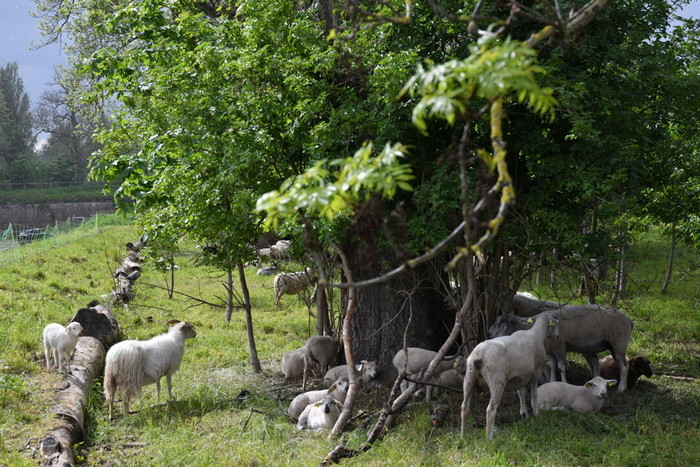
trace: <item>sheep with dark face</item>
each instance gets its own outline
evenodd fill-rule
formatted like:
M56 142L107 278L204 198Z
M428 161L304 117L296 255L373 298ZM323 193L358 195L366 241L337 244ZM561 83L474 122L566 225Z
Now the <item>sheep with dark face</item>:
M556 310L546 312L559 321L559 339L546 341L546 351L550 358L550 381L556 381L556 371L558 367L562 382L566 382L566 352L574 351L583 354L592 369L593 376L600 376L597 353L610 350L621 369L619 391L625 391L628 369L625 353L630 340L633 325L631 319L624 313L614 308L596 305L565 305ZM507 336L516 330L527 329L530 325L523 319L509 315L501 315L488 330L488 337Z
M649 378L654 374L649 361L645 356L635 356L627 360L628 364L627 384L627 388L630 389L636 386L638 379L643 375ZM600 373L603 378L619 380L620 374L619 368L615 359L611 356L607 356L599 361Z

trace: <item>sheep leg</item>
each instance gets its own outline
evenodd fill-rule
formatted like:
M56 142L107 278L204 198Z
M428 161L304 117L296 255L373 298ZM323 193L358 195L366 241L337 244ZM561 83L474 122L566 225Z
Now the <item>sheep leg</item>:
M466 431L466 421L467 421L470 408L470 401L472 393L477 381L479 375L473 375L469 372L464 379L463 388L464 395L463 400L461 407L461 435L464 436Z
M494 429L496 413L504 390L504 385L498 384L489 387L491 394L490 400L486 410L486 435L489 440L492 440L494 435Z
M557 367L559 370L562 382L567 383L566 376L566 354L565 351L563 355L555 355ZM556 382L556 378L552 380Z
M526 391L527 391L525 386L524 386L516 390L519 398L520 410L520 416L524 419L528 418L528 413L526 401Z
M46 365L47 369L50 369L52 365L51 364L51 352L48 346L49 345L44 344L45 355L46 361Z
M593 377L595 377L600 376L599 359L597 354L584 354L584 356L590 367L592 371Z
M627 381L629 369L628 362L624 352L617 352L613 355L618 365L619 371L618 392L624 392L627 388Z
M157 404L159 404L160 392L160 378L158 378L155 383L156 384L157 394Z
M534 417L537 416L539 411L538 402L537 385L538 377L536 373L530 382L531 407L532 407Z
M171 381L172 375L167 374L166 377L168 392L168 399L169 401L173 399L172 396L172 386Z
M552 354L549 355L550 377L549 382L553 382L557 381L556 373L557 369L557 361L556 357Z

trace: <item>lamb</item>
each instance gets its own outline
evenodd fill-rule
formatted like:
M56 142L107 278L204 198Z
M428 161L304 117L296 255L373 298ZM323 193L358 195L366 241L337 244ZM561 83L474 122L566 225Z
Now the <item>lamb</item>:
M597 412L601 410L604 400L607 396L607 388L617 383L615 379L607 379L597 376L587 382L582 386L573 385L562 382L552 382L544 384L537 389L537 402L539 410L568 409L577 412Z
M335 340L330 336L320 336L316 335L309 338L305 344L304 349L304 364L302 390L305 389L308 371L313 365L319 370L319 374L325 374L335 360L338 352L338 346Z
M400 349L395 355L392 360L393 365L400 374L405 369L406 375L410 377L419 375L428 366L435 356L437 352L416 347L409 347L405 350L408 355L408 362L405 355L404 349ZM437 381L437 379L442 372L452 369L456 367L464 367L464 358L460 356L455 359L445 359L439 363L434 372L432 381ZM401 382L401 389L403 393L407 390L409 382L405 380ZM431 397L431 390L429 386L426 392L426 401L429 401Z
M43 331L43 340L47 369L51 369L52 365L51 356L53 356L53 363L55 363L60 373L62 373L65 365L67 373L71 373L71 368L70 364L71 354L75 348L80 334L83 329L82 325L78 322L72 322L65 327L57 323L51 323L46 326Z
M305 429L312 431L318 431L326 429L330 429L334 426L340 415L342 405L339 401L328 395L316 403L308 404L300 415L296 428L300 430Z
M361 363L355 365L361 377L362 386L366 384L371 380L377 376L377 366L376 362L372 361L361 360ZM328 383L334 381L343 376L348 376L348 365L341 365L330 369L324 376L324 381Z
M636 386L638 379L643 375L647 377L653 376L653 371L650 365L650 361L645 356L637 356L627 359L628 365L627 384L627 388L630 389ZM603 378L614 379L619 379L619 370L616 360L611 356L607 356L599 361L600 374Z
M121 391L124 402L124 414L129 415L129 404L131 397L140 394L142 387L149 384L156 384L158 402L160 395L160 379L166 375L168 391L168 400L172 400L172 388L171 381L172 375L178 371L184 352L185 339L196 337L196 332L193 325L186 321L170 320L168 324L176 323L165 333L154 337L146 341L130 340L120 342L111 347L107 353L106 358L104 382L105 396L109 405L109 419L113 419L113 408L115 393Z
M297 294L309 287L316 281L316 277L312 268L308 267L303 271L292 273L283 273L276 275L273 282L275 293L275 305L279 304L281 297L286 294L291 295Z
M624 313L614 308L596 305L565 305L556 310L546 312L559 321L559 339L546 342L546 352L550 356L551 370L550 381L556 381L556 371L558 367L562 382L566 382L566 351L572 351L582 353L592 370L593 376L600 376L597 353L609 350L621 368L620 383L617 390L622 393L626 388L628 368L625 355L633 326L631 319ZM526 328L530 325L521 319L507 315L499 317L489 329L488 337L505 336L517 329Z
M520 401L520 414L525 418L528 414L525 399L527 387L530 386L531 404L534 415L538 415L537 390L537 381L542 363L545 361L545 340L557 338L558 333L557 320L544 313L539 315L529 330L517 331L509 336L504 336L484 341L477 345L467 359L467 368L463 388L464 396L461 408L461 433L465 434L466 422L468 415L471 395L481 376L488 387L490 394L490 399L486 412L486 437L492 440L496 413L504 391L517 390Z
M349 385L349 381L347 377L341 377L332 385L327 389L318 390L305 392L298 395L292 400L288 409L288 415L292 417L299 417L300 415L308 405L318 402L327 396L331 396L342 404L345 400Z

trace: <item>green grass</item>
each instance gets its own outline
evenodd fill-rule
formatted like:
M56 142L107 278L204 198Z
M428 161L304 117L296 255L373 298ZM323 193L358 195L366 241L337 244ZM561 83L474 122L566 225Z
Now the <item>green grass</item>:
M125 308L113 309L125 338L148 338L163 331L163 323L170 318L187 319L197 327L198 337L187 341L182 367L174 378L175 402L157 404L155 386L145 386L142 396L131 402L136 413L109 423L99 378L93 385L86 417L86 440L76 448L85 465L316 465L340 440L328 440L325 435L297 431L283 413L298 387L284 384L278 365L282 352L301 346L313 328L304 305L287 295L279 308L273 305L272 277L256 276L254 267L247 270L252 295L254 327L263 374L255 374L250 367L243 314L235 311L231 323L224 323L224 309L194 303L180 295L168 301L165 291L145 284L165 285L164 276L146 265L136 286L137 300ZM636 320L630 354L645 353L659 375L641 379L638 388L622 394L613 393L599 414L545 413L521 422L515 393L506 393L496 418L497 436L489 443L484 436L486 396L473 397L467 434L459 436L459 394L441 394L440 400L452 408L444 426L431 428L424 401L413 401L385 438L359 457L342 461L346 465L572 465L694 465L700 457L700 383L675 376L699 377L698 272L692 270L699 256L690 250L681 251L674 283L666 296L659 293L667 249L662 239L651 235L635 248L629 297L619 305ZM27 247L17 261L0 263L0 465L37 465L31 454L54 421L49 413L62 378L44 369L40 332L48 322L66 323L81 306L113 289L111 274L125 255L124 243L136 240L140 233L136 227L103 223L98 229L90 225L57 238L55 243L38 242ZM223 295L223 273L193 265L189 255L179 256L175 289L213 302ZM342 439L349 447L360 447L377 416L362 417ZM388 387L382 385L360 399L358 407L374 413L383 403ZM581 383L589 370L572 354L571 379ZM233 400L244 388L253 395L244 401Z
M87 183L84 185L47 188L33 188L10 190L0 190L0 204L39 204L61 202L78 202L111 201L111 196L102 194L103 183Z

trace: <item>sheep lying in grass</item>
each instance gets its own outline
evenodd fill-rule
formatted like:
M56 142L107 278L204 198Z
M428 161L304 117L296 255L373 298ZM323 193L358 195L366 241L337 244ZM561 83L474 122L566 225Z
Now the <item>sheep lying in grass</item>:
M77 322L72 322L66 327L56 323L51 323L46 326L43 331L43 340L47 370L53 366L51 359L53 355L53 362L58 367L58 371L62 373L65 367L67 373L71 373L71 368L70 364L71 354L75 348L80 334L83 329L81 324Z
M339 417L343 404L329 395L317 402L307 405L299 417L296 429L307 429L311 431L318 431L326 429L332 429Z
M309 404L315 403L321 400L326 396L330 396L341 403L344 403L348 390L349 382L347 377L341 377L332 385L327 389L311 391L305 392L296 396L292 401L288 409L289 416L297 418Z
M461 408L461 434L465 433L471 395L481 376L488 387L490 394L490 399L486 412L486 437L492 440L496 413L504 391L517 390L520 401L520 415L526 417L528 413L525 400L526 391L529 384L531 395L531 404L534 415L538 415L537 392L537 381L542 364L546 358L544 340L557 338L558 332L556 320L544 313L539 315L530 329L516 332L509 336L504 336L484 341L477 345L467 359L467 369L464 381L464 397Z
M598 412L602 407L604 399L607 397L607 388L617 383L615 379L605 379L598 376L585 383L582 387L561 382L553 382L547 383L537 388L537 402L539 410L568 409L577 412Z
M275 305L279 304L281 297L286 294L290 295L294 295L311 286L311 284L315 282L316 278L313 269L308 267L303 271L292 273L283 273L276 275L273 282L275 293Z
M107 353L106 358L104 383L105 395L109 405L109 418L113 419L113 404L116 391L121 391L124 403L124 414L129 415L129 404L131 397L138 395L144 385L156 383L158 402L160 393L160 379L166 375L168 391L168 400L172 399L171 377L179 369L184 353L184 340L196 337L196 332L193 326L187 321L170 320L168 324L176 323L164 334L159 335L145 341L129 340L120 342L111 347Z
M627 384L627 388L630 389L636 386L638 379L643 375L647 377L653 376L653 371L650 365L650 361L645 356L638 356L627 359L628 365ZM619 380L620 376L619 368L615 359L611 356L607 356L599 361L600 374L603 378Z
M306 389L305 388L309 370L314 367L319 370L319 374L325 374L336 359L338 351L338 345L334 338L330 336L320 336L316 335L309 338L305 344L304 349L304 364L302 390Z
M556 381L556 371L558 367L562 382L566 382L566 352L572 351L582 353L592 370L593 376L600 376L597 353L607 351L611 352L621 369L619 392L625 391L628 371L625 354L631 335L633 325L631 319L623 312L611 307L595 305L567 305L555 310L546 312L559 321L559 339L546 342L546 351L550 358L551 370L550 381ZM524 329L530 326L525 320L509 315L501 315L488 330L489 337L504 336L518 329Z
M355 365L356 368L360 374L361 379L360 380L363 385L367 384L371 380L377 376L377 364L373 361L362 360L360 363ZM330 383L344 376L348 377L348 365L341 365L330 369L324 376L324 380L326 383Z

